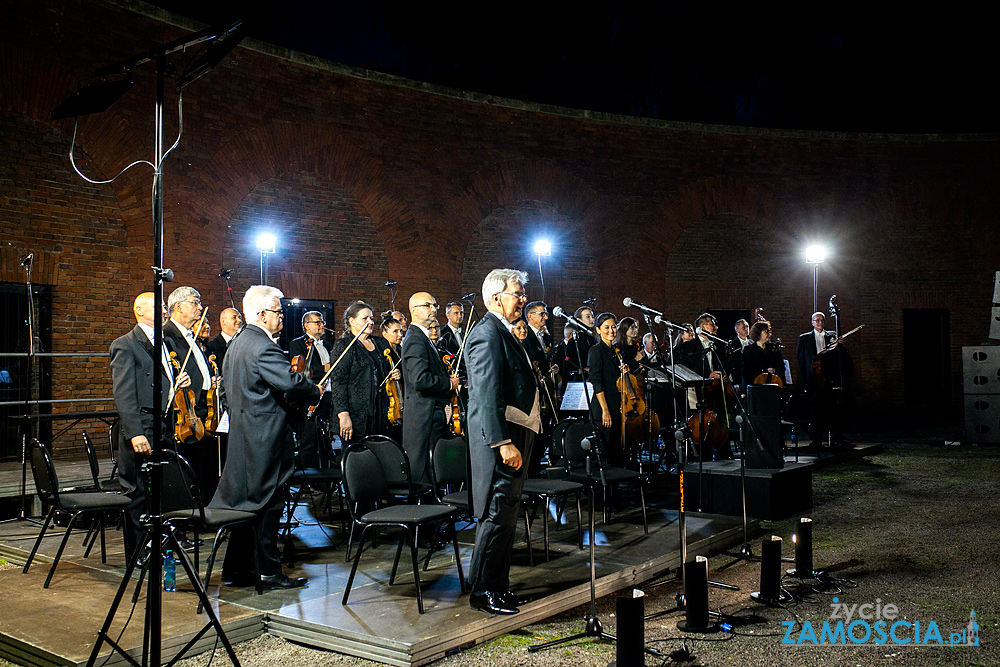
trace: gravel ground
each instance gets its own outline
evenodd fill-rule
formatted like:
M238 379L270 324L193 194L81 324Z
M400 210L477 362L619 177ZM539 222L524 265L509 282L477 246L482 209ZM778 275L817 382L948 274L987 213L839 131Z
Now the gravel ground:
M710 587L710 607L735 616L733 633L685 634L676 630L679 612L645 623L646 644L674 657L647 657L646 665L892 665L1000 666L998 564L1000 560L1000 494L996 493L1000 469L1000 449L974 446L945 447L939 443L887 443L883 454L814 473L814 559L817 569L826 569L832 581L807 587L787 578L782 584L797 597L784 608L767 608L749 601L749 591L759 590L760 565L741 562L720 572L719 568L732 560L723 554L710 559L710 579L739 586L738 593ZM782 643L786 621L794 623L792 637L797 637L805 620L817 629L830 617L833 598L848 605L871 603L896 604L899 619L936 622L944 638L964 628L974 607L978 615L981 647L916 647L891 643L841 646L790 646ZM490 665L494 667L558 666L604 666L616 659L613 643L586 639L533 654L525 649L534 643L583 631L587 605L437 662L443 667ZM267 635L236 646L243 665L321 666L380 664L306 647ZM648 589L645 601L646 613L672 608L679 585L672 582ZM784 538L784 556L793 556L792 536L796 518L765 524L767 531ZM598 599L597 613L607 631L615 632L614 599ZM209 661L207 653L178 663L183 667L201 667ZM229 664L224 653L218 651L215 664ZM752 541L753 553L760 553L760 538Z

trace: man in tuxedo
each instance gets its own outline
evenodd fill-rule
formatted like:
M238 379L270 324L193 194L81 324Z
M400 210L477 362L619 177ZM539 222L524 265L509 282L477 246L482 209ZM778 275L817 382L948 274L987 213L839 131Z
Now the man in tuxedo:
M294 588L307 584L306 578L293 579L282 573L278 545L278 525L282 513L285 489L294 469L294 442L291 426L294 415L292 404L316 404L322 392L303 374L294 372L275 338L282 328L281 290L265 285L255 285L248 289L243 300L243 311L247 326L230 344L223 370L231 411L228 460L210 507L256 512L259 518L256 528L241 526L232 530L223 565L223 581L238 586L253 586L253 552L259 547L262 584L272 588Z
M831 407L834 398L829 388L813 386L812 365L816 355L827 349L837 339L834 332L825 331L825 315L821 312L816 312L811 316L812 330L799 335L797 345L797 361L799 376L805 390L812 395L812 406L810 424L813 446L818 446L822 443L824 434L831 429L833 440L838 443L843 437L839 425L832 425Z
M526 344L532 362L538 362L538 368L543 372L548 372L551 365L548 360L552 344L552 338L547 329L547 322L548 318L547 305L542 301L534 301L524 306L524 316L529 328Z
M445 313L447 320L445 326L441 328L439 339L436 345L441 352L456 355L460 349L464 335L463 329L461 328L464 320L464 307L462 303L458 302L451 302L446 305Z
M466 346L470 391L468 429L472 474L472 495L475 515L479 518L468 580L472 590L470 603L473 608L496 614L518 613L518 597L510 591L509 573L515 532L526 468L535 436L541 431L538 384L525 351L511 333L512 324L520 315L526 299L523 289L528 277L524 272L508 269L497 269L488 273L481 290L488 312L470 333Z
M222 310L219 317L220 323L220 334L208 342L206 346L209 355L214 354L216 357L216 364L220 369L223 363L225 354L229 344L233 338L243 325L243 321L238 311L234 308L229 307Z
M717 329L715 317L706 312L699 316L695 322L696 328L694 337L681 343L678 352L678 362L696 372L708 381L723 379L723 369L720 363L723 351L721 345L711 340L706 334L715 336ZM688 390L688 408L696 411L700 406L715 412L720 416L720 428L727 429L728 417L722 406L721 399L725 392L718 392L719 401L716 405L706 404L706 394L701 387ZM728 443L713 453L716 459L729 459L734 458ZM708 460L710 453L707 448L703 448L700 454L704 460Z
M208 413L207 394L216 380L210 367L207 357L197 343L193 329L201 319L203 308L199 292L190 286L181 286L172 291L167 300L169 319L163 328L163 335L177 356L177 361L191 377L191 386L195 399L195 414L204 421ZM214 434L206 432L202 441L178 444L177 450L190 462L198 477L205 503L211 498L219 476L217 446Z
M300 355L305 361L305 375L316 383L323 378L331 363L330 353L324 340L325 322L323 314L318 311L309 311L303 314L301 321L304 335L289 341L289 357L294 359ZM318 419L327 417L330 407L328 400L317 409L312 417L308 417L308 406L301 406L298 412L296 425L299 463L304 468L315 468L319 466L320 458L317 447L318 443Z
M116 444L118 451L118 475L124 494L130 498L123 529L126 556L131 556L139 545L145 529L139 522L141 515L146 512L146 486L140 476L140 467L152 451L154 420L157 415L165 415L171 402L171 384L174 379L174 372L169 360L166 344L159 354L154 351L153 344L155 317L159 314L161 321L166 320L166 312L161 301L159 309L155 306L153 292L143 292L134 299L133 312L138 324L129 332L113 341L110 347L110 362L113 384L112 391L120 422L120 439ZM169 418L163 418L161 446L172 447L172 432ZM160 373L162 381L160 400L153 400L153 373ZM186 373L178 376L177 385L181 388L190 386L190 378Z
M437 325L438 304L433 296L426 292L417 292L409 298L410 323L401 347L402 355L401 365L404 382L404 411L402 431L403 445L410 462L413 482L430 484L430 453L433 446L446 430L445 406L449 401L452 392L460 389L458 375L450 374L431 338L430 326Z
M812 330L802 334L798 337L797 348L797 362L800 381L806 390L810 390L811 367L816 354L823 351L832 344L835 338L834 332L825 331L825 315L821 312L815 312L811 318Z

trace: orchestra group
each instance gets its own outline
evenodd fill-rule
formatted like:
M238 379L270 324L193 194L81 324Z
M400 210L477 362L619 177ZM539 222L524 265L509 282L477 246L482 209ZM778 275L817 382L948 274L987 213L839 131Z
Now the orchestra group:
M196 288L175 288L158 308L150 291L136 296L133 306L136 327L110 344L113 394L120 415L119 474L130 503L124 530L127 554L141 550L147 499L139 467L152 450L154 419L161 415L164 446L178 450L197 471L203 500L209 507L250 511L259 515L258 525L232 531L221 574L228 586L256 586L253 549L260 549L259 575L266 588L295 588L307 581L283 574L277 540L287 487L294 470L331 464L336 452L371 435L387 436L402 444L414 483L433 485L431 452L441 437L467 438L472 473L470 484L477 526L469 574L472 607L496 614L517 613L519 601L507 578L524 478L538 476L561 410L561 396L571 388L582 388L591 420L599 437L601 463L618 467L638 467L645 446L663 456L661 425L673 436L675 421L689 424L693 434L683 448L703 460L733 457L729 427L750 386L791 382L780 345L764 317L737 321L733 340L719 339L715 316L705 313L660 338L651 329L642 335L638 319L596 311L592 300L569 315L527 296L525 272L497 268L484 278L481 294L486 312L471 322L462 300L441 305L435 295L422 291L409 296L407 311L381 311L360 299L345 307L339 336L333 336L322 312L311 310L301 316L302 335L289 341L287 352L279 346L279 334L292 328L284 319L281 290L261 284L247 289L240 308L225 308L212 323ZM798 337L798 377L812 395L811 432L817 445L828 432L833 445L844 441L835 404L841 379L823 365L838 342L819 311L812 316L812 330ZM163 318L163 348L158 354L153 347L155 317ZM552 314L566 317L559 338L549 333ZM153 397L153 373L162 374L162 396ZM678 366L694 374L699 382L679 382ZM210 326L217 321L220 331L212 338Z

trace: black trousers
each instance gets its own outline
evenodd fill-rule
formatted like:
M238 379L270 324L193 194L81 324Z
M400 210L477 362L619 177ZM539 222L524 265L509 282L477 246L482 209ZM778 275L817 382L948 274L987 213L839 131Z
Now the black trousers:
M535 434L523 428L516 428L511 431L514 438L520 438L522 442L512 442L520 449L522 456L522 467L515 472L499 463L495 469L486 514L478 523L468 579L473 594L489 591L502 592L509 590L509 573L518 517L520 513L522 491Z
M260 547L260 575L274 575L282 573L278 543L278 530L284 504L284 488L277 491L265 507L258 512L259 519L257 529L253 530L250 526L242 525L233 528L230 534L222 570L224 578L245 574L251 574L254 569L254 560L253 549Z

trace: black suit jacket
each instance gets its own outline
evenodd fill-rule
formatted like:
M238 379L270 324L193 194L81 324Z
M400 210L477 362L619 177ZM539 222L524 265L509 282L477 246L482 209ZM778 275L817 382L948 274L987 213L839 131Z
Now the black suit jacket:
M293 358L300 355L309 357L309 365L308 367L311 371L311 377L315 382L319 382L326 372L320 356L313 346L307 347L306 343L309 338L307 334L289 341L289 357ZM324 340L324 346L329 352L332 346L329 346L326 340ZM336 356L331 351L331 364L340 352L338 351ZM339 349L342 351L343 347Z
M289 480L294 468L294 440L290 425L295 410L291 404L306 405L315 404L319 396L319 389L303 375L292 371L289 361L279 346L260 327L250 324L231 341L223 368L223 375L230 407L230 424L227 459L211 507L255 511L264 508Z
M114 340L110 347L110 361L113 384L113 397L119 414L122 438L127 441L136 436L144 434L152 444L152 434L155 415L164 413L170 398L171 379L154 353L153 346L137 324L130 332ZM161 398L158 402L153 399L153 372L160 372L163 378Z
M705 377L709 376L713 369L722 371L726 369L719 367L719 361L722 357L722 351L716 343L709 343L715 352L710 352L702 345L700 335L693 339L682 343L679 347L679 355L677 361L688 368ZM711 356L711 362L708 361Z
M402 437L404 448L410 460L414 481L429 483L429 454L435 439L443 429L443 416L440 424L435 423L435 411L449 401L451 393L451 382L448 370L441 358L439 352L420 328L412 324L408 328L402 344L402 361L400 365L405 383L404 388Z
M215 361L218 368L221 369L224 359L225 354L228 348L228 344L221 334L212 339L205 345L208 355L216 355L216 360Z
M538 367L543 374L547 374L548 369L550 365L547 354L541 343L533 330L529 327L527 336L524 346L528 351L529 357L532 362L537 362Z
M441 328L439 338L436 344L437 349L444 353L457 354L462 344L455 335L448 324L446 322ZM464 337L465 332L462 329Z
M798 336L797 349L797 362L800 382L807 388L809 384L810 371L816 352L816 348L814 335L814 331L811 330ZM831 345L836 334L834 332L824 331L827 346Z
M476 517L485 517L495 472L500 465L505 468L496 445L510 439L515 446L523 440L516 431L525 427L507 420L506 411L510 406L527 415L531 412L537 397L538 384L523 348L494 313L487 313L471 331L466 345L469 379L468 433L472 470L473 500ZM505 469L506 474L523 474L527 464L525 460L518 472Z

